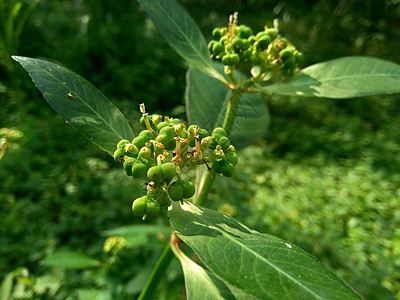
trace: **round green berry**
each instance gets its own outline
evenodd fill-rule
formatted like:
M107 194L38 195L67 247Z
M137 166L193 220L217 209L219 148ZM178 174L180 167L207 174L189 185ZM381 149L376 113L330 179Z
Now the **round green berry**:
M220 127L216 127L212 132L212 136L220 135L225 136L227 136L227 134L224 128Z
M209 52L212 53L212 51L214 44L218 41L213 40L209 42L208 47Z
M213 47L212 52L214 55L218 55L226 50L225 49L225 48L223 44L219 42L218 42L216 43L215 43Z
M139 136L142 136L146 142L150 141L150 140L154 139L154 134L149 130L144 130L139 133Z
M242 55L244 59L249 59L251 56L253 51L250 47L250 49L245 50Z
M237 164L238 160L238 154L237 156L236 152L232 151L233 152L230 152L226 154L225 155L225 160L230 164L234 166Z
M157 129L158 133L163 127L170 126L168 127L172 126L167 122L166 123L165 121L160 123L157 125Z
M174 128L169 126L167 126L163 127L159 132L159 135L165 135L172 138L176 136L176 134Z
M238 28L238 36L241 38L247 38L252 35L252 31L250 27L244 25L240 25Z
M139 179L140 178L146 178L147 170L148 172L148 167L143 163L139 161L138 161L134 163L133 162L131 171L132 177Z
M168 194L171 200L176 201L178 201L183 200L184 194L184 186L182 181L176 181L170 185L168 189Z
M271 41L275 39L278 35L277 31L275 30L277 29L271 28L269 30L268 28L265 32L267 33L265 34L268 34L271 40Z
M137 216L143 216L146 214L146 210L147 202L148 202L147 195L144 196L136 199L135 199L132 204L132 210L134 215Z
M221 166L221 172L223 176L228 177L232 177L234 173L234 167L233 165L229 163L226 163Z
M284 64L286 68L290 69L294 69L296 66L296 60L294 56L293 56L289 58L284 61Z
M266 50L271 42L271 37L270 39L269 35L262 35L259 39L257 45L257 49L262 50L260 51Z
M218 145L220 145L223 150L227 149L230 145L230 143L229 139L225 136L221 136L218 140Z
M147 173L147 177L152 181L153 181L158 184L165 182L169 183L176 175L176 168L174 164L172 163L165 163L160 165L151 167L148 171Z
M212 165L212 169L215 173L220 174L222 173L222 167L225 163L225 161L221 160L216 160Z
M296 62L297 64L301 65L304 60L304 56L303 56L302 52L298 52L295 54Z
M128 158L124 161L123 166L125 171L128 176L132 176L132 167L137 161L137 159L135 158L130 157Z
M293 52L289 49L286 49L282 50L279 54L279 58L280 56L281 60L285 62L285 61L293 56Z
M176 145L176 143L173 137L171 137L165 134L161 134L157 136L156 141L164 145L166 150L171 150L175 149Z
M122 140L120 140L117 144L117 148L124 148L127 143L128 145L129 141L124 139Z
M250 42L246 39L242 39L242 49L243 51L247 50L250 46Z
M120 162L121 161L121 157L123 157L125 151L124 148L117 148L114 153L113 155L114 159L116 162Z
M191 198L195 193L195 186L192 182L188 181L183 181L183 198Z
M215 40L219 40L221 37L221 28L217 27L213 29L212 34L212 35Z
M124 151L125 149L125 154L129 156L136 156L139 152L138 148L133 144L130 144L130 143L126 145Z
M152 199L148 201L146 207L146 216L150 217L154 217L158 215L160 210L160 204L154 199Z
M256 37L253 35L252 35L247 38L249 39L247 39L251 46L252 45L256 42Z
M239 38L234 38L232 41L232 48L237 52L239 52L242 48L242 40Z
M132 141L132 144L136 146L138 149L142 149L140 148L144 147L145 143L147 142L143 136L139 136L135 137Z

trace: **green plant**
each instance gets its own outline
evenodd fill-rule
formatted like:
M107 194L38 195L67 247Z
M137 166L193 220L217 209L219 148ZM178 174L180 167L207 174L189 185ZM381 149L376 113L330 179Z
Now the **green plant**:
M187 294L190 299L207 296L212 299L249 298L270 299L293 298L359 298L356 293L332 273L299 248L290 243L269 235L259 233L222 214L204 207L215 174L221 174L228 177L232 176L237 157L232 150L231 142L238 149L243 149L263 135L269 122L268 112L261 95L273 93L283 95L334 98L348 98L374 94L398 92L400 67L392 63L366 57L348 57L314 65L297 72L303 56L281 36L276 27L268 28L252 37L250 28L238 25L237 15L230 18L228 28L213 30L213 37L218 40L208 45L193 22L183 9L174 1L139 1L170 45L192 66L188 73L187 101L189 122L197 127L183 126L179 122L168 125L172 120L147 115L142 107L144 129L136 138L128 123L117 108L100 92L79 76L55 64L40 60L20 57L14 57L28 72L47 101L67 122L78 130L92 142L124 164L127 175L135 175L134 167L138 162L147 168L146 176L157 185L147 182L148 194L141 201L137 215L146 218L148 203L170 204L169 217L174 233L139 299L148 299L173 256L171 250L181 262L185 277ZM189 169L196 165L203 165L194 201L169 201L164 194L167 189L171 200L183 200L184 191L176 168L183 164L182 147L195 160L187 163ZM185 255L179 247L182 242L189 246L200 259L199 265ZM174 152L175 156L169 159L157 143ZM210 159L199 160L205 149L210 151ZM211 62L209 48L212 56L222 61L223 65ZM246 63L250 76L238 71L238 67L246 69ZM191 149L181 145L181 139L187 139ZM162 170L168 164L173 164L174 169ZM151 209L151 217L156 214L157 209ZM141 171L137 178L143 177L145 172ZM198 127L213 134L201 132ZM168 128L174 127L175 135ZM171 182L177 176L178 181Z

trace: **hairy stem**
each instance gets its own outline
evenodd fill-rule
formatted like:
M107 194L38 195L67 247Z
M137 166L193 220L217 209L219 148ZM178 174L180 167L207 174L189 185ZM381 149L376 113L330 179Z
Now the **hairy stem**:
M144 300L151 299L153 294L155 291L159 282L163 276L169 264L174 257L174 255L171 249L170 243L168 243L165 248L163 252L151 274L144 288L138 298L138 300Z

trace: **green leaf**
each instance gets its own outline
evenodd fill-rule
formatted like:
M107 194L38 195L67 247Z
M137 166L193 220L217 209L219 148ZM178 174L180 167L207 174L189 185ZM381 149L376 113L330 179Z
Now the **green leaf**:
M190 124L196 124L210 131L214 128L223 125L224 120L229 99L233 93L220 82L203 74L195 69L189 68L187 75L187 84L185 96L188 120ZM242 149L256 141L266 133L270 122L269 112L266 104L259 93L252 94L246 93L242 95L238 111L230 138L232 144L238 149ZM223 70L223 65L219 63L215 63L217 70ZM238 72L237 77L244 76Z
M234 219L221 213L186 202L182 205L178 203L172 203L172 208L169 212L170 222L176 233L185 243L189 245L208 269L221 279L237 289L262 299L361 299L358 295L340 279L310 255L296 246L279 238L252 230L243 225Z
M101 266L101 262L91 258L88 256L80 253L67 251L59 251L61 252L56 252L50 255L43 260L42 264L47 266L56 268L75 269L83 269L99 267Z
M63 119L81 133L90 141L111 155L115 151L117 142L122 139L132 140L134 135L130 126L125 118L115 105L90 83L75 73L65 68L53 63L43 60L17 56L13 56L13 59L20 63L29 74L36 86L42 93L44 98Z
M370 57L345 57L316 64L308 67L302 70L302 74L298 74L292 79L286 82L277 83L269 86L264 87L258 90L267 93L272 93L291 96L321 97L337 99L351 98L371 95L396 93L400 92L400 65L387 61Z
M187 257L179 248L174 246L171 243L171 248L181 264L184 273L186 293L188 300L199 300L230 299L255 299L251 295L242 293L238 290L236 295L232 293L228 286L229 286L219 279L212 273L206 270ZM230 288L235 291L233 287Z
M155 0L138 0L161 34L170 46L184 59L191 65L202 72L223 82L228 82L221 74L217 72L213 66L205 39L197 26L190 16L180 4L173 0L165 0L161 1Z

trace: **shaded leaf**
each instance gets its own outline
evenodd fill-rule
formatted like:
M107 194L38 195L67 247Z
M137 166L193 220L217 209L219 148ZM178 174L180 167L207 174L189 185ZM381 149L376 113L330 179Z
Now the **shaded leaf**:
M358 295L340 279L317 261L310 255L296 246L279 238L252 230L230 217L216 211L207 209L185 201L183 205L179 203L172 203L173 208L169 211L170 221L178 236L196 253L207 268L221 279L237 289L255 296L261 299L361 299Z
M89 256L79 253L75 252L63 251L59 251L61 252L56 252L50 255L43 260L42 264L47 266L56 268L75 269L83 269L97 267L101 267L101 262L91 258Z
M187 84L185 97L188 120L190 124L196 124L210 131L214 128L223 125L229 99L232 95L232 91L220 82L203 74L203 73L191 68L187 74ZM238 149L242 149L256 141L265 134L269 126L270 118L267 106L260 93L256 93L250 94L246 93L242 95L239 107L230 138L232 144ZM217 70L223 70L223 65L219 63L215 63ZM237 72L237 77L245 76Z
M301 71L304 74L298 74L292 79L286 82L277 83L263 88L263 92L294 96L321 97L339 99L351 98L371 95L396 93L400 92L400 65L387 61L370 57L345 57L316 64L308 67Z
M227 82L221 74L217 72L213 66L205 39L197 26L190 16L180 4L173 0L165 0L161 1L155 0L138 0L161 34L170 46L191 65L202 72L223 82Z
M76 129L94 144L111 155L112 155L116 147L117 142L122 139L133 140L134 134L126 119L115 105L90 83L75 73L54 63L43 60L30 58L26 57L14 56L13 59L20 63L29 74L36 86L42 93L44 98L52 107L65 121Z

